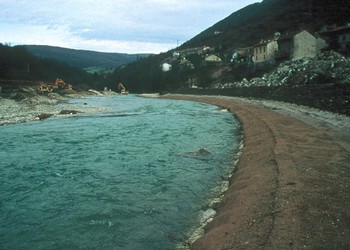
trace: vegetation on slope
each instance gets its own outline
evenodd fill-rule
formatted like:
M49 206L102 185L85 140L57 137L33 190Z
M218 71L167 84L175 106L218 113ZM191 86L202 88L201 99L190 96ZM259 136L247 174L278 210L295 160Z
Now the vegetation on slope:
M54 82L58 78L64 79L67 83L71 83L75 85L87 85L94 86L103 84L103 78L97 75L91 75L82 70L57 61L52 59L44 58L38 58L30 53L22 46L11 47L6 45L0 44L0 52L1 56L0 61L0 80L15 80L38 81Z
M70 49L50 46L34 45L24 45L27 51L39 57L46 58L54 59L61 62L77 68L83 69L95 67L100 68L114 68L122 66L130 63L145 57L149 54L136 54L114 53L108 53L92 51Z
M325 0L265 0L261 3L256 3L248 6L232 14L228 17L214 25L181 46L181 48L204 46L202 45L216 46L220 45L225 49L250 46L258 42L262 39L266 39L271 38L276 31L283 33L302 29L306 29L312 32L318 32L325 24L344 24L350 20L348 16L350 8L349 4L347 0L339 0L335 1ZM215 30L220 32L215 35Z

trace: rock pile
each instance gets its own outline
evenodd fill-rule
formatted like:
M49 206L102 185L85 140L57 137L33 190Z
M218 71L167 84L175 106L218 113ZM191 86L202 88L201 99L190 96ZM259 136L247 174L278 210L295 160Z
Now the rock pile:
M261 86L276 86L287 85L292 86L322 84L350 84L350 59L344 57L336 52L330 51L321 54L314 58L306 58L298 60L281 63L273 72L266 74L260 78L253 78L250 80L244 79L240 82L228 83L221 84L221 83L215 85L214 88L246 87Z

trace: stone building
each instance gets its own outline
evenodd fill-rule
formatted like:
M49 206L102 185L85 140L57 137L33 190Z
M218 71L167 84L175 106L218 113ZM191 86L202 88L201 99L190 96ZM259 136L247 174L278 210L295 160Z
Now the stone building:
M275 54L278 49L278 44L276 39L271 39L273 40L269 40L263 41L263 40L259 43L254 45L253 48L253 54L254 52L253 59L254 63L273 63L275 60Z
M326 47L326 43L324 39L318 38L313 35L307 31L305 30L304 30L294 35L293 39L292 50L293 48L292 56L291 60L296 60L307 57L314 57L319 54L320 54L321 50L321 49Z
M321 53L321 50L328 46L325 40L317 37L305 30L301 31L290 34L286 34L282 36L277 40L278 46L278 50L276 53L276 60L296 60L307 57L311 58Z

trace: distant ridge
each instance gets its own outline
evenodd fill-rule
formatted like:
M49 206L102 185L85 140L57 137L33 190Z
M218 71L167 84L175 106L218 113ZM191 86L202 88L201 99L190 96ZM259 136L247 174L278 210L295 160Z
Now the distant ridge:
M133 54L117 53L95 52L97 51L79 50L71 49L59 47L40 45L23 45L27 50L29 52L39 57L46 58L51 58L74 67L85 69L93 67L106 68L114 68L129 64L130 63L145 57L149 56L149 54Z

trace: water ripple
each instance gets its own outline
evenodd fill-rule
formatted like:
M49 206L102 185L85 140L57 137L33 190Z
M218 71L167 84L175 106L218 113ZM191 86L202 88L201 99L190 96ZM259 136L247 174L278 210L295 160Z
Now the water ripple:
M217 195L223 176L228 176L232 170L231 165L234 159L231 151L238 150L240 134L238 123L229 112L220 112L219 108L205 104L181 101L136 98L131 96L92 99L74 100L74 106L88 102L91 106L102 107L107 111L96 114L81 115L47 120L37 123L20 124L0 127L0 180L1 186L0 219L3 225L0 229L1 245L4 249L127 249L170 249L187 237L187 232L198 223L198 215L203 211L208 211L209 200Z

